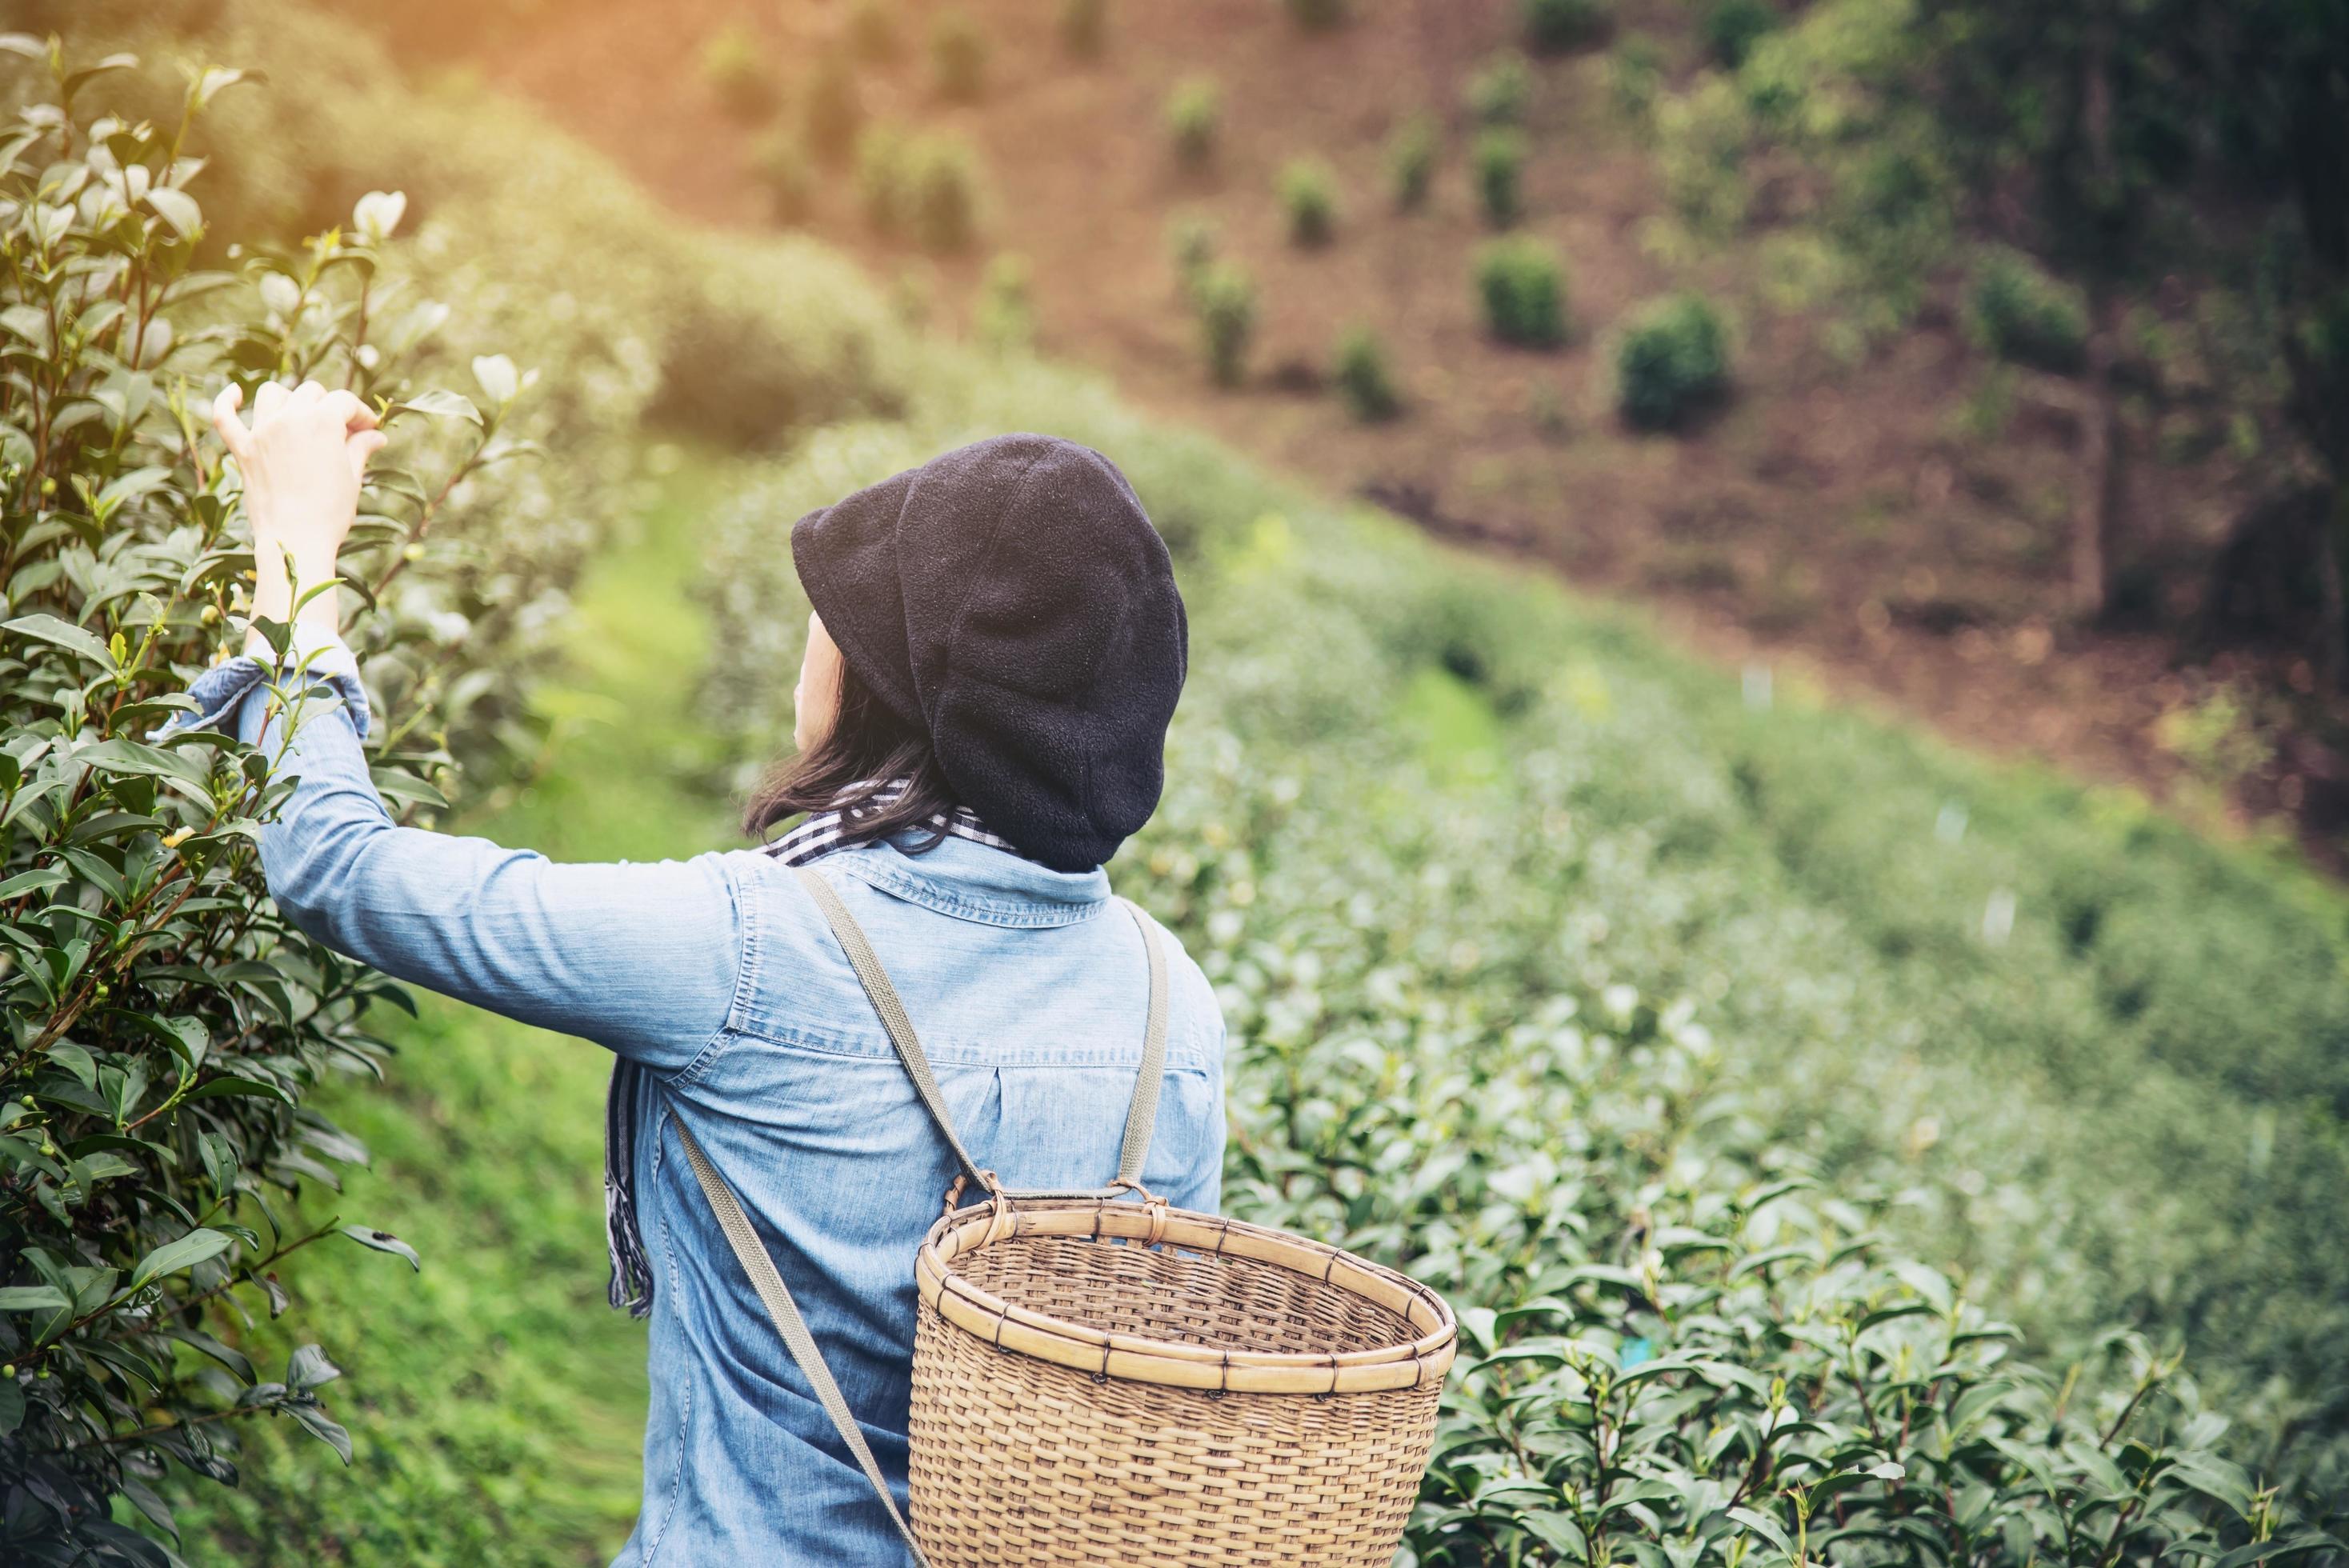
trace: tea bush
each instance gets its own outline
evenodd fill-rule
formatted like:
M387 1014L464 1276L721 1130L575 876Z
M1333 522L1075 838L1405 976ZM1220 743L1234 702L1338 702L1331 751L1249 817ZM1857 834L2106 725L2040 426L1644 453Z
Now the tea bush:
M892 0L855 0L847 20L845 36L848 48L854 57L879 64L895 58L899 50L896 7Z
M1703 17L1702 33L1709 53L1723 68L1733 71L1743 65L1756 41L1780 26L1780 15L1771 0L1714 0Z
M449 309L407 287L385 259L405 198L369 193L345 224L292 249L251 245L230 271L202 266L233 238L210 227L187 136L238 71L195 72L176 114L159 121L87 112L94 84L137 63L124 55L79 70L32 38L7 34L0 47L49 77L0 145L1 519L6 574L0 701L0 1546L10 1563L165 1563L163 1550L112 1519L115 1498L168 1532L164 1469L233 1483L234 1423L281 1416L349 1458L349 1442L318 1392L339 1375L325 1349L303 1344L275 1377L231 1343L252 1314L290 1309L278 1271L295 1252L341 1238L417 1263L405 1243L352 1215L304 1222L289 1199L367 1152L304 1100L327 1073L378 1073L387 1050L368 1009L402 1001L397 986L308 940L266 901L255 835L291 789L269 756L209 728L159 738L160 726L191 710L188 682L243 644L250 610L239 480L205 433L210 396L222 384L317 378L360 393L397 430L389 459L372 472L344 565L357 592L348 634L366 656L380 738L371 758L378 788L403 817L439 810L456 771L448 734L497 716L552 609L527 551L443 547L485 509L520 509L530 444L508 425L530 377L502 355L472 358L471 397L414 374ZM258 624L282 653L288 628Z
M1644 430L1680 428L1725 395L1729 382L1728 335L1718 311L1700 294L1682 294L1651 303L1637 315L1619 343L1616 357L1617 404L1625 420Z
M1736 11L1770 25L1750 35L1740 22L1744 55L1734 71L1700 73L1688 88L1659 97L1653 121L1667 194L1684 222L1702 241L1722 242L1743 232L1753 212L1761 171L1781 190L1788 180L1804 191L1785 241L1806 245L1815 278L1806 288L1813 303L1832 303L1864 342L1899 329L1926 303L1928 281L1943 275L1955 245L1964 201L1959 150L1915 82L1947 16L1928 22L1908 0L1816 0L1806 6Z
M1322 248L1334 241L1339 217L1336 176L1324 160L1299 157L1284 165L1278 180L1278 193L1287 221L1288 234L1292 244L1302 249Z
M1059 16L1059 31L1064 50L1072 57L1080 59L1098 58L1106 52L1108 29L1108 0L1062 0Z
M1967 325L1978 346L2005 360L2059 374L2076 374L2085 364L2089 319L2079 288L2058 280L2021 253L1998 248L1988 253L1975 267L1968 297Z
M905 129L891 123L872 125L859 139L858 181L869 221L879 233L909 240L929 253L950 253L968 249L978 232L979 182L976 156L964 138L950 132Z
M985 95L989 41L978 22L966 12L953 9L940 15L934 26L931 40L933 76L937 96L950 102L976 102Z
M1481 210L1489 227L1505 228L1514 224L1523 214L1522 179L1528 144L1521 132L1510 128L1495 128L1480 133L1473 145L1471 157L1472 171Z
M1245 380L1247 353L1254 335L1257 313L1256 287L1250 275L1235 262L1214 262L1198 274L1192 290L1193 306L1200 326L1203 346L1212 379L1219 386L1237 387Z
M748 122L761 119L772 113L778 101L778 83L754 34L738 24L723 29L709 39L702 54L702 73L721 108L732 117Z
M1179 212L1168 222L1167 239L1169 256L1178 284L1187 296L1195 293L1201 276L1216 257L1219 247L1219 232L1213 219L1197 212Z
M899 232L903 178L907 149L914 133L899 123L882 120L864 129L858 136L856 150L857 189L869 224L877 232L893 234Z
M979 226L979 179L975 153L961 137L936 134L916 139L908 152L903 195L903 217L907 231L922 249L936 253L960 252L974 243Z
M1746 168L1755 146L1752 107L1734 81L1708 72L1686 93L1663 93L1655 105L1653 127L1658 141L1658 166L1666 199L1677 218L1700 238L1719 242L1743 232L1754 205L1754 190Z
M807 146L818 157L835 163L845 160L853 150L865 120L861 85L849 55L838 50L820 52L807 80L801 104L801 129Z
M1661 45L1650 35L1635 34L1621 40L1610 53L1609 63L1609 98L1616 113L1642 133L1651 130L1657 104L1665 90L1664 58Z
M1802 1160L1742 1135L1735 1097L1723 1094L1720 1047L1694 1009L1616 983L1554 991L1524 1011L1462 1012L1462 967L1493 960L1414 945L1415 917L1361 902L1316 922L1298 896L1252 877L1241 932L1215 966L1252 1047L1237 1077L1246 1106L1230 1206L1274 1222L1377 1245L1464 1302L1464 1353L1408 1542L1417 1563L1809 1561L2034 1563L2168 1563L2177 1546L2276 1536L2276 1501L2212 1446L2226 1427L2141 1339L2119 1336L2109 1353L2120 1377L2086 1397L2014 1355L2015 1330L1884 1239L1881 1202L1822 1191ZM1163 860L1182 892L1228 875L1230 851L1179 836ZM1425 917L1461 943L1450 909L1477 895L1474 873L1429 899ZM1356 863L1345 884L1372 886L1377 869Z
M1557 52L1578 47L1602 38L1614 24L1613 0L1524 0L1523 14L1526 42L1538 52Z
M1495 57L1472 77L1464 96L1471 113L1479 123L1488 126L1516 126L1524 123L1531 100L1535 82L1530 62L1522 53L1510 49Z
M1367 325L1357 325L1347 329L1340 338L1334 357L1333 379L1350 413L1360 422L1375 423L1392 418L1402 411L1402 397L1391 373L1385 348L1373 330Z
M1171 542L1192 608L1193 676L1171 739L1167 797L1113 873L1179 932L1216 984L1231 1029L1229 1210L1371 1252L1443 1289L1463 1314L1464 1350L1402 1562L1413 1564L1966 1563L1991 1568L2309 1561L2328 1542L2221 1451L2228 1427L2171 1359L2128 1333L2105 1337L2068 1376L2029 1357L1971 1284L1888 1239L1910 1224L1910 1201L1823 1173L1795 1119L1781 1123L1765 1089L1785 1058L1738 1037L1739 986L1821 957L1809 916L1754 896L1772 877L1760 862L1697 866L1692 824L1733 805L1686 748L1640 764L1694 694L1665 696L1619 626L1572 635L1497 569L1467 566L1381 522L1305 506L1203 441L1147 428L1085 382L940 366L912 423L831 429L720 519L710 590L721 642L741 653L714 671L708 712L771 734L783 701L758 675L796 656L795 593L773 547L774 522L983 429L1040 428L1097 445L1123 466ZM1787 1002L1822 1020L1851 999L1798 982Z
M629 321L611 349L631 356L648 346L637 333L652 329L657 378L640 417L656 427L689 429L699 438L745 450L787 443L798 427L845 407L887 410L900 395L895 378L904 373L903 346L880 299L858 279L852 283L833 256L803 240L750 241L695 235L680 262L697 270L678 277L647 314ZM558 316L557 330L572 330L576 299L559 291L545 314ZM605 280L609 284L654 282L632 270ZM585 444L589 431L574 428L565 441ZM582 224L581 243L595 237ZM605 305L616 312L621 302L616 295ZM643 266L658 252L648 245Z
M1430 193L1441 149L1441 132L1433 116L1421 111L1407 118L1389 135L1384 151L1389 184L1396 211L1412 211L1424 207Z
M1568 328L1566 274L1563 262L1551 246L1528 235L1492 241L1478 252L1475 262L1475 283L1487 331L1497 340L1516 346L1538 348L1555 347L1565 341Z
M804 223L812 213L816 175L802 139L792 132L779 129L770 132L758 145L752 155L752 170L768 197L771 211L777 221L786 226Z
M1221 92L1213 79L1197 76L1178 83L1169 95L1165 114L1171 143L1178 164L1190 170L1203 170L1213 161L1219 139L1221 117Z
M2115 1341L2119 1387L2089 1398L2013 1355L2014 1330L1883 1238L1880 1204L1826 1194L1786 1151L1741 1144L1733 1102L1720 1097L1719 1048L1692 1009L1619 985L1555 993L1516 1018L1422 1012L1458 988L1457 967L1385 945L1377 962L1362 956L1364 906L1319 923L1285 898L1243 928L1298 934L1237 944L1224 975L1257 1048L1239 1077L1251 1090L1232 1207L1289 1226L1373 1242L1464 1301L1464 1349L1408 1544L1416 1563L1841 1561L2114 1563L2173 1562L2175 1548L2275 1536L2275 1499L2212 1448L2226 1426L2135 1336ZM1492 1042L1464 1053L1443 1044L1464 1026Z

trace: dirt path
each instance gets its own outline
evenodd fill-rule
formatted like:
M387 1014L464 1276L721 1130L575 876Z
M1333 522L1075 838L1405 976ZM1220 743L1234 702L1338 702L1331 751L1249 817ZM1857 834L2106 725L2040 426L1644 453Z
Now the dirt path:
M1800 664L1841 695L1886 702L1974 747L2041 756L2093 779L2132 782L2211 818L2293 813L2328 861L2349 808L2344 771L2323 747L2282 748L2221 777L2175 744L2181 724L2239 676L2283 697L2307 673L2285 661L2180 667L2171 632L2085 632L2063 619L2063 532L2072 474L2069 420L2028 400L1992 435L1967 419L1984 366L1941 312L1854 368L1824 351L1818 318L1773 310L1752 248L1687 259L1663 236L1655 160L1612 109L1600 53L1538 64L1525 229L1555 243L1570 265L1577 334L1562 352L1532 355L1495 346L1479 327L1468 276L1484 229L1464 175L1464 81L1513 35L1517 5L1499 0L1430 0L1373 8L1338 34L1306 38L1267 0L1113 5L1110 53L1094 63L1067 57L1044 0L968 0L992 44L984 100L948 106L932 92L926 38L940 5L899 6L896 57L861 68L870 117L960 130L982 151L990 188L985 242L972 255L934 262L875 239L864 221L851 169L827 174L809 225L960 324L990 254L1012 252L1029 263L1043 350L1106 369L1140 407L1205 428L1330 489L1371 496L1438 531L1552 564L1579 587L1648 600L1678 634L1723 659ZM742 8L733 0L667 0L655 26L638 7L578 0L562 20L481 50L495 81L540 103L688 214L724 224L771 226L766 193L748 173L755 133L722 114L701 70L703 44L728 25L750 25L784 82L784 116L815 57L847 26L848 1ZM1693 283L1729 302L1740 324L1739 396L1713 424L1686 438L1635 437L1612 418L1606 383L1611 330L1643 298ZM1210 387L1168 254L1171 219L1206 215L1258 280L1262 320L1248 387ZM2137 462L2132 522L2147 562L2206 551L2242 501L2240 479L2220 465L2162 467ZM1362 428L1321 385L1333 339L1354 322L1371 323L1386 341L1410 404L1402 420ZM1446 157L1428 211L1398 215L1387 198L1380 150L1393 123L1423 106L1444 118ZM1282 163L1303 152L1326 158L1344 191L1338 242L1310 253L1288 246L1273 190ZM1226 106L1213 170L1183 175L1168 153L1164 105L1176 82L1213 76ZM2158 624L2176 623L2189 586L2154 582Z

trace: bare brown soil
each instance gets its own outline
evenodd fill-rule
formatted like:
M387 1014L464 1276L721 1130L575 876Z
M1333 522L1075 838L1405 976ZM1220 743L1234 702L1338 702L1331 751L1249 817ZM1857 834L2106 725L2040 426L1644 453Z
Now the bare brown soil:
M968 0L992 43L984 101L948 106L933 93L927 40L940 5L899 5L897 57L862 67L871 116L962 130L983 153L989 187L985 241L972 255L930 262L870 233L847 168L825 177L810 226L963 322L989 255L1014 252L1030 264L1042 349L1105 369L1142 407L1196 425L1329 489L1367 494L1440 531L1549 563L1580 588L1647 599L1682 636L1722 658L1800 662L1845 696L1878 697L1975 747L2041 756L2094 779L2126 781L2238 820L2292 817L2319 860L2335 861L2349 772L2313 736L2324 719L2307 663L2288 654L2181 655L2205 562L2252 490L2224 458L2164 464L2135 436L2123 549L2149 584L2137 629L2079 627L2063 611L2075 432L2060 383L2030 387L1994 436L1963 417L1988 367L1940 307L1855 367L1824 351L1819 320L1769 308L1750 244L1691 260L1660 257L1653 235L1664 204L1652 155L1612 108L1601 54L1538 61L1525 223L1568 259L1576 335L1557 353L1511 351L1485 337L1469 280L1473 253L1487 238L1465 176L1465 79L1516 35L1516 0L1363 4L1352 26L1305 36L1268 0L1133 0L1114 6L1107 57L1077 62L1061 48L1050 0ZM767 194L748 171L756 132L722 113L701 71L705 40L738 21L763 39L785 85L783 107L848 22L847 1L580 0L479 52L493 80L543 105L687 213L725 224L770 225ZM1625 431L1609 404L1610 335L1639 301L1692 284L1729 304L1740 325L1736 396L1709 424L1682 438ZM1166 242L1173 217L1204 213L1258 280L1263 314L1247 387L1211 387ZM1409 399L1400 420L1361 427L1323 384L1337 334L1360 321L1384 338ZM1333 246L1293 249L1273 190L1284 161L1310 152L1336 168L1345 199ZM1424 107L1444 121L1446 151L1429 207L1399 215L1388 197L1381 145L1398 120ZM2177 716L2231 685L2260 712L2294 716L2222 765L2178 748ZM1212 171L1182 174L1170 153L1164 107L1176 82L1204 74L1221 85L1224 134ZM1681 7L1631 4L1626 15L1689 57Z

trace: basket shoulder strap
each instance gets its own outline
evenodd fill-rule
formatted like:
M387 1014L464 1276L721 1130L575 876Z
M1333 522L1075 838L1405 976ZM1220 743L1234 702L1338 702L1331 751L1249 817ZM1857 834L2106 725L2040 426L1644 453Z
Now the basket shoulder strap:
M886 972L861 928L829 882L811 866L797 867L798 876L819 906L854 968L919 1096L966 1173L985 1191L995 1191L997 1183L992 1174L981 1169L961 1141L910 1019Z
M1147 955L1149 991L1143 1052L1126 1119L1115 1185L1138 1187L1154 1133L1163 1078L1168 1026L1168 965L1158 928L1136 904L1120 899L1142 934Z
M917 1564L928 1568L927 1561L889 1489L876 1460L792 1297L730 1188L681 1121L672 1120L683 1150L738 1259L765 1306L778 1332L836 1430L880 1500Z

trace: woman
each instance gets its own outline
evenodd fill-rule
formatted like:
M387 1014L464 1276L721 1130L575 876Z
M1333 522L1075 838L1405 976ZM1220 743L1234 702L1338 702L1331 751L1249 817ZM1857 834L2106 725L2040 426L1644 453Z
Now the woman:
M791 545L813 612L795 697L797 754L750 806L754 835L805 813L802 824L769 846L657 864L555 865L533 853L393 825L370 782L362 748L368 715L332 590L294 606L294 586L331 580L367 459L385 440L357 397L308 386L262 387L248 429L233 387L215 405L215 424L241 469L256 544L256 616L296 623L294 661L337 700L300 702L290 724L267 691L265 643L202 677L193 692L208 717L274 754L300 782L262 844L272 896L318 940L403 979L606 1047L616 1055L607 1169L616 1304L649 1315L651 1387L642 1512L619 1564L905 1563L906 1548L763 1312L683 1153L688 1136L743 1201L903 1506L915 1296L911 1258L957 1169L797 865L813 866L872 940L934 1065L948 1111L976 1160L1013 1187L1097 1188L1111 1178L1143 1048L1148 982L1143 935L1111 899L1102 863L1156 806L1164 736L1185 668L1185 622L1164 549L1123 478L1100 455L1060 439L1015 435L964 448L799 521ZM1142 1181L1179 1206L1212 1211L1219 1197L1222 1025L1209 985L1169 936L1165 1078Z

